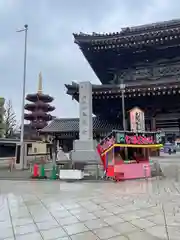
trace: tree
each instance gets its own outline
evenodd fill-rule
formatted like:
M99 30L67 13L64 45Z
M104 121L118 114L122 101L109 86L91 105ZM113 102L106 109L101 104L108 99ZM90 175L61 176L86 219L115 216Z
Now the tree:
M13 109L12 102L11 100L8 100L5 105L4 123L4 130L5 130L4 132L5 138L9 138L13 136L17 128L17 124L16 115Z

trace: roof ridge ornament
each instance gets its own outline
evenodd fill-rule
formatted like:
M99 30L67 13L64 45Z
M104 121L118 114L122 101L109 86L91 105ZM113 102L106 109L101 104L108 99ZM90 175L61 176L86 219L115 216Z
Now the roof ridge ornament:
M42 73L40 71L39 75L38 86L38 94L42 94Z

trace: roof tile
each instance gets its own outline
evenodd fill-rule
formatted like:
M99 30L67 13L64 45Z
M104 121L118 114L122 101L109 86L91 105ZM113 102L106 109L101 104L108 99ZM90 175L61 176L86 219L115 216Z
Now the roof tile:
M79 118L64 118L58 119L59 118L55 119L47 126L40 131L42 132L78 132L79 130ZM98 117L93 117L93 130L96 131L111 131L114 129L120 129L122 128L120 124L115 124L109 123L109 122Z

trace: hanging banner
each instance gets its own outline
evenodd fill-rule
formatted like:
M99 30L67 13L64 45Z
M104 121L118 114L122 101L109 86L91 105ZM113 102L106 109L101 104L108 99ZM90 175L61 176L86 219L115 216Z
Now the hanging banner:
M134 132L141 132L145 131L145 124L144 111L143 111L139 108L138 107L134 107L134 108L130 110L130 130Z

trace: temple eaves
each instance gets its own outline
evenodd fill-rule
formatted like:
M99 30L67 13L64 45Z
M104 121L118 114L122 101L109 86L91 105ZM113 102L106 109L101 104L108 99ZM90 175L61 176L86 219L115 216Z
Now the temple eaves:
M133 34L146 33L149 31L151 32L152 31L164 30L170 28L180 27L180 19L174 19L172 20L159 22L147 24L137 26L127 27L123 27L119 32L105 33L98 33L94 32L90 34L86 33L81 33L83 32L77 33L73 33L74 38L78 40L78 39L82 37L85 41L86 38L90 38L92 37L93 39L98 38L115 36L122 35L124 36Z

